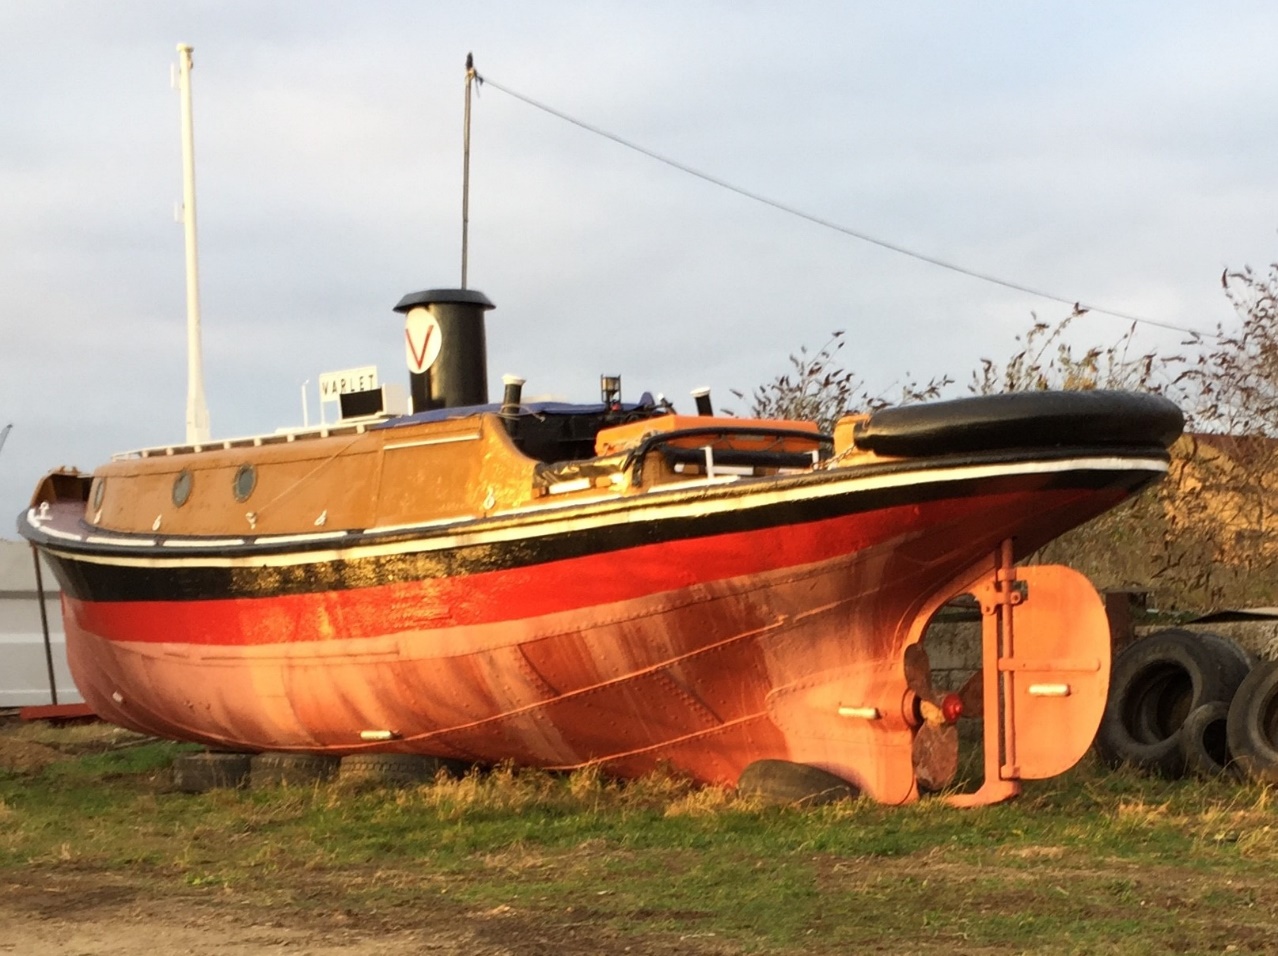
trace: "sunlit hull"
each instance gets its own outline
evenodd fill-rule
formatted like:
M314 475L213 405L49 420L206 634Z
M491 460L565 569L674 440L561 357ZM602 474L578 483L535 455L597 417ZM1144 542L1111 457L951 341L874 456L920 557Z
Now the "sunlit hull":
M1054 449L939 458L654 492L645 496L562 505L533 516L479 518L441 530L366 534L349 542L319 535L277 545L141 546L81 525L82 505L56 504L30 530L50 557L63 586L68 655L78 688L102 717L140 731L232 749L349 753L372 749L555 768L596 764L623 776L666 766L703 781L731 784L752 760L778 758L824 767L883 802L903 802L917 793L910 751L917 724L900 657L922 613L984 575L989 556L1008 538L1022 555L1113 505L1166 470L1166 457L1146 449L1135 452Z

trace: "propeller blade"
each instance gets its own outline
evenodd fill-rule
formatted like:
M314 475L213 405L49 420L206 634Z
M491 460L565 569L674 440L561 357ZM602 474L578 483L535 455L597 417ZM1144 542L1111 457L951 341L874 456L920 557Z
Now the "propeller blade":
M906 648L904 654L904 670L908 688L916 695L924 701L935 702L936 695L932 685L930 661L926 652L920 643L913 643Z
M952 782L958 771L959 740L957 727L951 724L926 722L918 730L912 743L912 755L916 778L920 789L932 792L942 790Z
M984 714L984 677L983 668L978 668L957 692L962 702L962 712L965 717L981 718Z

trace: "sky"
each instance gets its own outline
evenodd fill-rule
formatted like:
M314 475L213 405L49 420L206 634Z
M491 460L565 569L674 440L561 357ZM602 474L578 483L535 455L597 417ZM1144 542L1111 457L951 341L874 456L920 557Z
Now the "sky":
M407 383L398 299L410 291L459 285L465 54L490 81L472 99L469 283L497 304L487 319L490 393L497 399L504 372L526 377L525 396L595 401L600 373L621 374L626 399L652 390L691 412L690 389L710 385L718 406L787 370L787 355L846 333L842 358L876 393L947 374L957 397L982 359L1007 360L1035 317L1056 322L1069 306L919 262L705 182L526 104L507 89L735 186L862 234L1094 308L1070 327L1080 344L1110 345L1130 326L1101 308L1204 331L1237 321L1219 286L1221 271L1278 260L1278 6L1265 3L784 2L248 2L0 0L0 427L14 425L0 453L0 536L9 537L40 476L61 464L90 471L116 452L185 440L186 329L179 96L169 84L178 43L192 44L204 374L214 438L259 434L302 424L304 387L314 421L319 373L376 364L381 381ZM1183 334L1142 324L1138 347L1176 351Z

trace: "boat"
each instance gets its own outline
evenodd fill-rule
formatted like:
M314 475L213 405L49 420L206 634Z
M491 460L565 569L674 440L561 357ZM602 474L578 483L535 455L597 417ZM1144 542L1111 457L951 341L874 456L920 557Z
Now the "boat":
M1022 782L1069 769L1090 746L1104 706L1109 676L1109 633L1101 598L1083 576L1065 567L1018 565L1050 540L1117 505L1163 475L1183 418L1175 405L1155 395L1105 391L985 395L844 416L828 432L812 422L716 416L705 393L690 415L648 395L623 403L617 379L604 377L599 403L524 402L522 380L509 377L500 402L487 393L486 295L466 286L413 292L398 301L408 338L412 410L389 409L383 388L354 393L340 422L237 439L204 438L123 453L88 473L60 468L41 478L18 529L45 557L60 583L69 666L83 698L101 718L141 732L232 751L346 755L393 753L563 770L592 766L625 778L664 768L708 784L733 785L763 762L823 770L877 801L900 805L931 791L964 806L1014 797ZM980 668L960 689L938 690L927 655L927 625L959 595L972 595L981 610ZM961 717L981 714L981 779L965 792L952 791Z
M349 754L383 751L562 769L593 765L627 777L665 766L710 783L732 784L753 761L782 760L823 768L881 802L901 803L919 796L920 749L958 719L953 697L932 691L921 644L928 621L956 595L975 594L984 611L982 706L987 733L984 799L1002 799L1023 779L1063 772L1083 754L1096 730L1108 686L1109 634L1101 599L1081 575L1064 568L1015 566L1051 539L1117 504L1164 473L1181 413L1158 396L1110 392L1028 392L900 407L843 419L827 434L812 423L679 414L662 403L522 404L513 384L501 403L485 403L486 382L437 376L431 409L298 431L124 453L88 474L59 469L42 478L18 530L44 553L61 585L69 663L78 689L100 717L135 730L224 749ZM406 295L397 308L435 317L444 345L473 351L489 300L472 289Z

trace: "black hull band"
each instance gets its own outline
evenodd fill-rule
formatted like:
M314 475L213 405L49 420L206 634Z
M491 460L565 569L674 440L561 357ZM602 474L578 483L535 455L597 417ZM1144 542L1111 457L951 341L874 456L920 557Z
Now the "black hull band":
M784 531L789 527L909 505L1017 493L1070 490L1090 493L1112 488L1122 497L1158 476L1145 470L1117 471L1081 470L936 481L779 501L762 506L640 522L620 520L502 542L431 546L440 533L419 535L420 548L348 558L324 558L292 564L226 566L203 556L159 548L128 552L129 559L145 558L149 564L124 563L48 555L64 590L75 599L94 601L175 601L269 596L346 590L407 581L448 578L527 567L675 541L762 530ZM258 552L250 544L225 550L220 557L250 557ZM354 537L348 543L329 542L329 550L372 544ZM78 550L61 541L46 541L58 553ZM1045 542L1030 539L1027 519L1026 552ZM1104 505L1070 523L1086 521ZM1053 527L1044 540L1067 529Z

